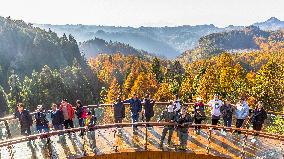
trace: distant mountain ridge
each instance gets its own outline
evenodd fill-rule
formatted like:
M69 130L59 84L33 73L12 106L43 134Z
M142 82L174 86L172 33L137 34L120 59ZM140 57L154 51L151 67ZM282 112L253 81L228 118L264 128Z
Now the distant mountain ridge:
M155 56L143 50L139 50L133 47L128 44L126 44L119 42L114 42L110 41L108 42L102 39L97 38L86 41L82 42L79 42L79 47L82 52L87 58L94 57L99 54L114 54L119 52L124 54L125 55L147 56Z
M261 29L264 30L277 30L284 29L284 21L280 21L280 20L274 17L272 17L270 18L264 22L255 23L252 25L257 26Z
M206 35L217 32L221 32L227 30L232 30L236 28L231 26L231 27L223 29L218 28L213 25L188 26L170 27L138 27L140 28L127 27L98 26L74 25L38 25L34 25L44 29L50 29L60 35L64 33L68 34L72 34L76 39L76 40L81 42L97 38L103 39L107 41L115 41L131 45L132 46L137 49L142 50L160 55L163 55L169 58L174 58L178 55L185 50L193 48L196 46L199 38Z
M198 40L202 37L214 33L218 33L226 31L237 30L243 29L245 26L237 26L229 25L228 27L222 28L217 27L212 24L208 25L198 25L194 26L186 25L174 27L144 27L142 26L138 28L130 27L101 26L95 25L61 25L39 24L34 24L34 25L44 29L50 29L60 35L64 33L68 34L72 34L76 39L76 40L81 42L97 38L103 39L107 41L115 41L127 44L139 50L145 50L145 51L157 54L162 55L171 59L176 57L186 50L193 49L198 45ZM284 22L273 17L266 21L258 23L254 23L253 25L257 26L264 30L276 30L284 28L283 24Z

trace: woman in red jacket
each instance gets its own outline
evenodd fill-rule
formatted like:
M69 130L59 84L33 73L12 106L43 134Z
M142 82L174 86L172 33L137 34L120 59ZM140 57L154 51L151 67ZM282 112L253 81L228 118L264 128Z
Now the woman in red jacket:
M60 110L62 110L64 118L64 125L65 129L72 128L74 128L74 124L73 121L75 116L75 112L72 105L67 102L67 99L63 99L65 100L62 100L60 107Z

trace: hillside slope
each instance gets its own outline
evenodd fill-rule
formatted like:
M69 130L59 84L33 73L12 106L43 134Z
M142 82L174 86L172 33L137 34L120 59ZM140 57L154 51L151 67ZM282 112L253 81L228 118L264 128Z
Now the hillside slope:
M1 76L0 79L0 83L6 81L8 75L11 70L13 70L21 76L31 74L33 70L40 70L44 65L48 65L52 68L59 68L64 66L71 65L75 59L81 64L84 60L80 53L77 43L75 39L72 35L66 36L65 33L62 37L58 37L56 33L51 31L46 31L39 28L33 27L32 24L28 24L23 21L19 20L14 20L7 18L0 17L0 71Z
M190 62L194 61L198 59L207 58L212 56L221 54L223 52L232 52L230 53L239 52L237 53L244 52L253 51L263 49L263 47L271 42L275 44L280 44L278 43L284 42L284 34L283 30L271 31L265 31L255 26L250 26L240 30L235 30L226 32L218 33L214 33L203 37L199 39L198 46L194 49L185 51L182 55L177 58L185 62ZM282 44L280 47L284 46Z

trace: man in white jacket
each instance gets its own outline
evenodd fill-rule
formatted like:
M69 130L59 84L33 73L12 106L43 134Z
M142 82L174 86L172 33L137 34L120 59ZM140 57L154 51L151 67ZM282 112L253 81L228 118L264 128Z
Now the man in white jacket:
M208 104L212 109L211 108L212 121L212 125L217 125L221 116L221 114L220 109L223 104L223 102L219 99L219 95L217 94L215 94L214 97L214 99L210 100L208 103ZM215 133L214 130L213 133Z
M175 95L174 108L174 113L175 111L177 115L180 111L181 107L181 102L179 98L178 94Z
M239 101L235 106L235 108L236 120L237 118L236 123L236 128L240 128L242 127L244 122L248 116L249 114L249 107L247 103L243 97L242 96L239 100ZM239 134L242 132L238 131L236 132Z

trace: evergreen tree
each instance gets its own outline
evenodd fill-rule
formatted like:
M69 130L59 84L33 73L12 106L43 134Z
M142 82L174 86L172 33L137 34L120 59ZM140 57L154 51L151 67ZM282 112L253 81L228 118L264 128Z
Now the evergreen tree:
M160 61L157 57L155 57L152 62L152 72L153 72L158 83L161 83L163 80L163 74L161 70L161 66Z
M1 117L5 116L8 110L7 95L4 90L2 86L0 84L0 117Z
M8 82L10 89L8 96L8 101L9 109L10 113L12 110L13 112L16 107L17 103L21 102L22 98L21 100L21 89L22 89L20 81L19 76L12 71L12 73L9 78Z

